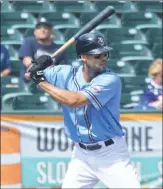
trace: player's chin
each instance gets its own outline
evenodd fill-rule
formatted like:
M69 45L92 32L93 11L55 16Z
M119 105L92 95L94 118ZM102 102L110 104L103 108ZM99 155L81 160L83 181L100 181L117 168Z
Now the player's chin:
M101 68L101 67L95 71L100 74L101 73L105 72L106 71L106 67L104 68L105 67Z
M107 64L102 64L99 69L100 71L101 69L101 72L105 71L107 66L105 65Z

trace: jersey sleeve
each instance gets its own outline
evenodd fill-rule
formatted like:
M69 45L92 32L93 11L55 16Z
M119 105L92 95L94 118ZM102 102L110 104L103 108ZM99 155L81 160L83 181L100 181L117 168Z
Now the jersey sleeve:
M90 102L94 105L96 109L100 110L105 104L115 96L117 92L121 91L121 81L118 76L115 75L103 74L93 80L90 85L83 90L81 92L85 95L86 95Z
M71 67L70 65L59 65L55 66L51 66L45 69L44 71L44 75L47 81L52 84L58 87L63 88L65 87L65 85L67 78L70 73L72 68Z
M27 37L28 38L25 38L23 43L20 48L19 53L19 57L22 58L29 56L29 57L33 57L34 52L32 51L34 51L33 47L34 49L32 39Z

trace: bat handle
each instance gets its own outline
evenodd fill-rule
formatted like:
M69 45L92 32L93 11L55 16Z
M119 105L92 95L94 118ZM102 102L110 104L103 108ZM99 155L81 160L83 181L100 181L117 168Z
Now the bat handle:
M76 41L74 40L76 39L72 38L70 39L61 47L55 52L52 54L51 58L54 59L58 54L62 52L66 49L72 44Z

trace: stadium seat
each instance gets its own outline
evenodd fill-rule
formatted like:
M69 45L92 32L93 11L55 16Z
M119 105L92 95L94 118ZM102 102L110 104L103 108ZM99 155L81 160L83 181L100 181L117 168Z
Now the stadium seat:
M136 2L135 3L139 11L148 11L157 13L162 12L163 2L163 1L158 1L160 0L156 1L150 1Z
M146 35L148 42L151 47L156 43L160 43L161 42L163 38L162 35L163 35L162 28L151 28L147 30Z
M140 59L143 60L141 59L149 60L153 59L152 53L148 48L147 46L140 44L112 44L111 46L113 49L110 54L111 54L111 59L120 59L124 61L136 60Z
M161 58L162 60L163 56L163 43L158 43L160 44L155 44L152 49L152 53L155 59L156 58Z
M121 77L122 85L122 93L126 93L131 94L134 92L132 91L137 91L138 94L138 90L141 94L142 92L146 86L147 84L148 82L149 84L150 79L146 76L142 75L138 75L136 76L131 77L119 76Z
M108 62L107 66L110 70L114 72L120 76L126 76L130 77L129 76L131 77L135 75L135 72L133 66L126 62L114 59L115 60L110 59L112 60L108 60Z
M1 44L7 45L22 44L23 40L23 36L17 29L5 27L6 26L2 26L1 29Z
M133 107L137 106L140 102L140 95L134 95L126 94L122 94L121 97L120 109L133 109Z
M136 75L143 75L147 76L148 74L148 69L152 63L154 61L152 60L135 60L129 63L132 65L133 65Z
M20 60L12 60L11 63L12 68L11 73L11 75L16 77L20 77L20 73L21 65L22 64Z
M66 29L64 33L65 38L66 42L68 40L76 34L80 29L81 28L69 28L67 29ZM89 32L93 32L92 33L96 31L97 32L103 35L100 31L101 30L93 30Z
M9 53L11 62L12 61L19 60L19 58L18 51L11 45L5 45L5 47L8 49Z
M73 38L73 34L74 35L81 29L79 28L70 28L66 29L64 33L65 39L66 41L70 39L72 36Z
M65 51L66 57L69 59L76 59L77 58L76 49L75 45L72 45L68 47Z
M22 32L24 37L34 36L34 28L27 28L23 30L20 31Z
M108 6L113 6L115 8L116 12L117 13L132 12L136 12L137 10L137 9L133 2L129 1L98 1L94 2L95 5L97 10L100 11L101 11L107 7Z
M114 14L112 17L107 20L106 20L96 27L96 29L112 28L120 28L121 26L121 22L119 18ZM80 17L80 21L81 25L85 25L86 24L96 16L97 16L98 13L81 13Z
M26 12L29 13L27 12L35 13L50 12L54 12L55 10L50 2L46 1L15 1L14 0L13 5L16 11Z
M65 41L64 35L58 30L56 28L54 31L54 42L57 44L63 44ZM24 32L24 37L33 36L34 34L34 29L32 28L28 28L30 29L26 29Z
M146 37L141 31L134 28L130 28L126 27L127 28L108 28L104 33L105 36L108 41L109 44L114 43L131 44L138 44L136 43L143 44L148 44Z
M2 77L1 80L1 94L4 95L9 93L18 92L26 92L28 91L28 87L26 85L19 77L11 76L5 76L7 77Z
M123 27L137 27L135 28L140 29L155 28L162 27L162 22L160 18L154 13L150 12L135 12L133 13L123 13L122 17L121 18L122 23Z
M3 0L5 1L0 1L1 11L1 12L5 13L4 12L8 13L9 12L14 12L15 10L13 6L12 7L12 3L11 3L7 0Z
M127 105L131 104L131 95L129 94L122 94L121 97L120 105L120 109L125 109L125 105Z
M50 96L41 94L37 94L35 95L31 93L27 93L27 92L25 93L14 93L5 95L2 99L2 109L5 109L13 111L13 110L20 111L41 111L39 112L44 111L48 112L51 111L58 111L58 103L51 98Z
M60 30L54 29L54 42L57 44L61 45L65 43L65 38L63 34Z
M35 27L36 21L36 20L32 15L28 13L16 12L7 12L9 13L4 12L6 13L1 13L1 25L3 26L15 28L31 28Z
M35 94L46 94L46 93L42 88L38 87L35 83L31 82L26 85L28 85L28 89L30 93Z
M55 13L44 13L40 14L40 21L46 21L50 23L55 26L53 27L56 29L60 29L75 28L79 28L80 26L79 20L72 14L70 13L59 13L53 12Z
M92 3L88 1L55 1L53 2L54 4L55 9L59 12L67 12L74 13L89 12L95 12L97 11L94 6L93 3Z

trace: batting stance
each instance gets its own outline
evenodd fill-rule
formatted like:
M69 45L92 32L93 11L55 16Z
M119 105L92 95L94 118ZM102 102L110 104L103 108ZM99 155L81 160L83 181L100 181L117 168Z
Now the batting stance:
M43 89L47 92L59 102L62 103L62 107L64 115L65 133L75 144L73 151L72 158L63 182L62 188L92 188L97 182L101 181L109 188L140 188L140 185L134 170L131 164L126 143L124 138L122 128L119 122L120 115L119 111L121 94L121 82L118 76L107 68L107 61L111 48L107 46L104 37L96 33L86 33L78 38L76 45L76 50L77 54L81 59L84 65L77 67L66 65L50 66L44 70L44 72L41 71L39 65L48 65L52 63L51 57L44 55L36 61L33 67L29 71L33 80Z

